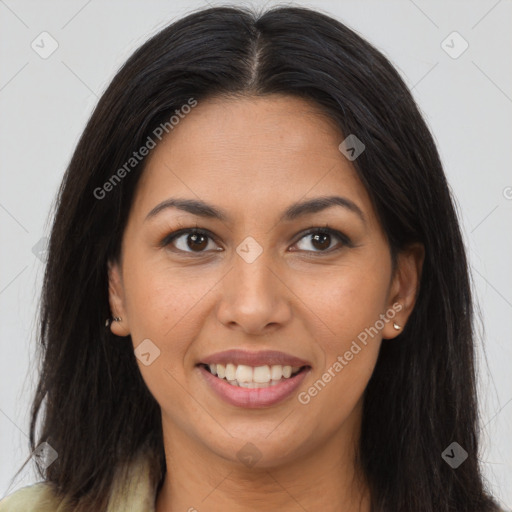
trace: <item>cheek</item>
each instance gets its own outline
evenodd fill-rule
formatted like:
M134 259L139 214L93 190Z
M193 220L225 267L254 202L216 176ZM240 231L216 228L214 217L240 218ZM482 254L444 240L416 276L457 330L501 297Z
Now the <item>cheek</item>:
M165 362L166 367L175 368L183 367L183 359L189 346L198 335L206 313L205 305L208 294L219 279L204 272L200 276L193 267L179 269L161 261L154 261L133 258L131 262L126 262L127 269L125 283L127 313L129 318L131 334L134 346L147 338L151 339L163 353L160 362Z
M190 407L190 396L183 392L187 369L189 349L199 334L203 324L204 298L215 283L215 279L206 277L202 279L192 277L193 270L181 271L166 264L146 263L134 259L125 281L126 299L126 307L130 323L130 328L133 345L136 352L139 345L149 339L158 355L149 365L145 365L142 360L138 359L139 370L147 387L160 406L167 414L173 411L183 411ZM178 423L182 420L178 418L173 419Z
M308 297L307 306L313 313L321 335L315 334L315 338L324 351L325 361L312 382L308 392L311 402L316 401L316 407L333 407L332 427L348 415L361 397L376 364L381 342L381 328L380 315L385 313L389 280L388 268L385 263L359 258L359 260L337 267L323 277L316 276L314 284L302 279L302 295ZM305 395L304 402L309 399Z
M309 309L313 311L320 324L329 329L322 328L321 333L326 333L324 344L328 352L342 349L368 327L374 326L380 314L385 312L389 280L389 276L386 270L386 265L371 265L361 261L334 267L322 275L317 273L309 279L302 277L297 283L297 287L301 290L298 295L307 299L303 301Z

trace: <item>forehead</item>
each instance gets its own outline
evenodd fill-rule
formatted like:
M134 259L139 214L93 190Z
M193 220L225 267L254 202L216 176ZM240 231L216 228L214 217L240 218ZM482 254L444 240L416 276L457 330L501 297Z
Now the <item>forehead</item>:
M159 202L174 196L199 198L213 204L222 205L223 209L253 215L254 211L273 212L305 198L337 194L350 198L371 218L373 214L369 198L352 165L337 148L345 137L332 121L314 103L290 96L272 95L271 96L230 99L212 99L201 102L188 114L183 116L170 132L151 152L139 184L134 207L143 210L145 214Z

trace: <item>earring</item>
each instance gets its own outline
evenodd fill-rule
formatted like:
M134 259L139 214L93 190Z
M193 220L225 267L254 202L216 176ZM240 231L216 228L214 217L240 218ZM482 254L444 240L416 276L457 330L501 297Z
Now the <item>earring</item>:
M105 323L105 327L108 327L110 325L111 321L115 322L119 322L123 319L121 317L117 317L115 316L111 318L113 319L107 319Z
M395 321L393 324L394 329L396 330L400 330L401 328L400 324L399 326Z

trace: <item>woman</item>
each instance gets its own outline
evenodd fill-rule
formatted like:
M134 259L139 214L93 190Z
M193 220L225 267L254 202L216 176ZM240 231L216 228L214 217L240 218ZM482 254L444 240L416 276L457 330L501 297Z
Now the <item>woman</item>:
M457 217L434 142L405 84L386 58L342 23L309 9L284 7L257 14L238 8L214 8L196 12L162 30L135 52L113 80L91 117L64 177L51 236L43 293L40 333L44 363L32 411L31 440L44 482L18 490L2 502L0 510L117 511L297 511L482 512L499 510L484 489L479 467L471 299L467 262ZM36 435L36 419L42 414L42 428Z

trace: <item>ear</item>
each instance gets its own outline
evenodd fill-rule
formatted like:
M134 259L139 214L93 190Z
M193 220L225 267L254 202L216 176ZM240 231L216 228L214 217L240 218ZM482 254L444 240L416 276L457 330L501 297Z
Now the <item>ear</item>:
M382 333L384 339L392 339L399 335L403 330L414 307L419 290L419 286L425 253L423 244L416 243L409 246L397 255L397 263L395 271L390 287L388 298L388 307L387 311L395 311L394 317L388 316L391 320L385 324ZM398 325L400 329L395 329L394 324Z
M125 301L124 288L122 280L122 276L119 263L115 262L115 263L108 261L109 302L112 316L121 318L120 322L111 320L110 327L112 333L118 336L126 336L130 334L128 326L128 320L125 307Z

